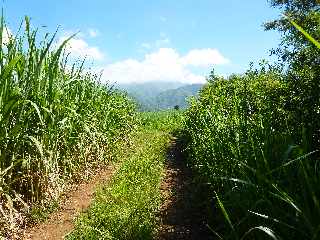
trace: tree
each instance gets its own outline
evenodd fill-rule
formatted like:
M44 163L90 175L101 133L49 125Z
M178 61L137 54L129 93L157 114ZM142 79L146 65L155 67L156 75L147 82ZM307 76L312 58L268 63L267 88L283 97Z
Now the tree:
M294 62L298 63L298 68L301 63L307 61L313 65L320 62L314 62L315 58L319 61L319 57L315 56L320 54L315 47L296 29L291 25L286 16L289 16L310 34L318 40L320 36L320 14L319 9L320 5L318 0L271 0L271 6L283 9L283 16L276 20L264 24L266 30L279 30L282 34L282 40L279 48L272 52L275 53L284 61L292 63ZM310 54L314 56L310 59Z
M286 107L290 110L292 117L292 131L301 134L295 134L297 137L296 142L304 147L304 151L311 151L319 147L320 141L320 50L313 44L288 21L288 16L298 24L307 32L316 39L320 39L320 5L318 0L271 0L272 7L278 7L283 10L283 14L280 18L265 24L265 30L277 30L282 33L282 39L278 48L272 51L273 54L277 54L285 72L286 76L285 80L288 84L289 92Z

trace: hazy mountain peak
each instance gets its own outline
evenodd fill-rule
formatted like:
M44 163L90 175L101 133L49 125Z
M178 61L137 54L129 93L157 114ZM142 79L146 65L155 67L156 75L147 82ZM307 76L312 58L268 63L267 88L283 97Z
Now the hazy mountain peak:
M130 96L136 100L141 110L158 110L171 109L177 105L181 108L185 108L187 105L187 98L196 95L203 85L204 84L185 84L177 82L146 82L144 83L138 83L122 84L118 86L118 88L126 91Z

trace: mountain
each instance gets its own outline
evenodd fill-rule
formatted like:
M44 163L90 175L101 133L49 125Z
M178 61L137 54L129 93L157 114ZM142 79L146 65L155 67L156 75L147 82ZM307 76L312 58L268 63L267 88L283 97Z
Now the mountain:
M147 111L160 110L171 109L177 105L181 108L187 108L187 98L191 96L195 96L204 84L192 84L188 85L177 82L147 82L136 84L135 83L129 84L123 84L118 86L118 88L127 92L129 96L136 100L141 111Z
M202 88L203 84L190 84L192 85L187 85L174 89L167 90L160 93L154 98L154 104L155 108L160 110L167 109L171 109L175 107L175 106L179 106L179 108L183 108L183 109L187 107L187 99L192 96L196 96L201 88Z

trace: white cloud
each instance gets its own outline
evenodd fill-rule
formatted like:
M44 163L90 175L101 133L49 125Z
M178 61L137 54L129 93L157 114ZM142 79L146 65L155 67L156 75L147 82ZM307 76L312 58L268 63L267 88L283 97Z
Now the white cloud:
M67 51L69 51L73 57L86 57L92 60L102 60L104 59L104 55L100 50L98 47L93 46L89 46L89 45L83 38L75 37L71 39L70 39L67 44ZM65 40L69 37L65 35L59 39L58 44L59 45Z
M99 36L100 34L99 30L95 29L88 29L88 33L91 38L94 38Z
M211 65L220 64L225 64L229 63L229 60L222 55L217 49L213 49L207 48L209 49L194 49L189 52L186 56L182 58L182 61L184 65L190 65L200 67L207 67Z
M3 44L7 44L9 43L9 39L13 36L11 29L7 27L6 26L3 30L3 34L2 38Z
M134 59L128 59L110 64L103 68L103 80L120 83L130 83L134 82L137 83L153 81L175 82L190 83L201 83L205 82L205 77L191 71L188 67L189 66L201 67L209 64L224 64L228 61L223 61L220 59L226 59L221 54L217 55L218 50L210 49L198 49L192 50L185 56L181 56L175 49L169 48L161 48L156 51L145 55L143 60L139 61ZM191 61L191 56L195 56L197 60ZM212 60L211 58L217 58L215 57L220 57L216 60ZM209 54L213 54L210 59Z

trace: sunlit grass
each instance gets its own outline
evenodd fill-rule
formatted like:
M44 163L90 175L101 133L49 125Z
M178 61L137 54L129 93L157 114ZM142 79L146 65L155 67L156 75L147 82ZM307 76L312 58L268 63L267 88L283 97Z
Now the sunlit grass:
M76 222L76 228L68 237L68 239L154 239L157 221L156 216L161 203L160 187L166 154L170 141L170 131L174 129L175 114L181 117L178 113L140 113L142 118L140 127L132 138L132 144L130 148L123 147L123 152L129 152L113 178L111 183L101 187L97 192L94 202L87 213L81 215Z

